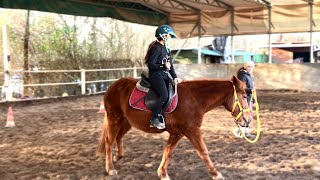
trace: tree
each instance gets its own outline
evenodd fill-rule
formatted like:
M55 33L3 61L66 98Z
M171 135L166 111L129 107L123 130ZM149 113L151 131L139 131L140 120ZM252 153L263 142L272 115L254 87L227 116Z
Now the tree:
M28 71L29 69L29 45L30 29L30 10L27 10L26 17L25 33L24 36L24 44L23 49L24 47L24 53L23 57L24 57L23 69L24 71ZM30 78L28 73L25 73L23 77L24 77L24 83L27 84L28 84L29 78Z

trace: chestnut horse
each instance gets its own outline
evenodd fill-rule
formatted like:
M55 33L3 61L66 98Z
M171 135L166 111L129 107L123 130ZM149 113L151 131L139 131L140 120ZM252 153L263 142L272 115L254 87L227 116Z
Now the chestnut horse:
M218 106L223 105L236 118L235 122L242 125L248 122L248 118L250 118L250 111L242 111L249 108L245 96L246 94L244 90L245 85L240 80L233 76L232 80L202 80L184 81L178 85L179 103L176 109L172 113L166 114L166 129L162 130L153 127L149 127L149 121L151 116L151 112L142 111L130 107L129 103L129 98L138 80L130 78L122 78L112 84L108 89L104 97L104 103L106 111L106 116L102 128L97 152L106 156L105 163L105 170L110 175L118 174L113 165L113 161L118 161L124 156L122 139L125 134L130 130L132 126L145 132L152 133L160 133L167 131L170 135L164 151L161 163L158 169L158 176L162 179L170 179L167 173L167 169L171 155L180 140L185 136L190 140L198 155L204 162L207 167L209 172L213 179L223 179L223 177L214 165L209 156L207 148L202 138L200 129L203 120L204 114ZM112 144L116 141L117 152L114 158L112 158Z

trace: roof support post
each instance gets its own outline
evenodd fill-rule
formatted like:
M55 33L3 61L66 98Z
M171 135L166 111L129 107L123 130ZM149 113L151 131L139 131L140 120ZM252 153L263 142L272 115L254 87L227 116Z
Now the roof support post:
M235 63L235 59L234 56L235 58L234 53L234 35L232 35L231 38L231 63Z
M271 35L272 31L271 29L272 27L272 21L271 17L272 19L271 12L271 4L269 4L268 7L268 31L269 36L268 41L269 46L268 49L269 47L268 63L272 63L272 44L271 40L272 41L271 37L272 33Z
M313 46L313 21L314 23L313 18L313 0L309 0L310 12L310 63L315 63L314 58L313 49L314 51Z
M199 13L198 16L198 24L197 22L198 26L198 64L201 64L201 11L197 12Z
M268 36L268 50L269 48L268 57L268 63L272 63L272 48L271 37L271 33L269 33Z
M197 25L196 23L192 30L188 35L186 39L179 50L178 51L175 55L173 59L174 61L178 55L181 51L182 47L183 48L190 36L194 31L197 26Z
M232 8L231 13L231 62L234 63L235 63L234 54L234 33L235 29L234 22L234 8Z
M267 0L257 0L257 2L265 5L268 9L268 37L269 35L268 40L268 63L272 63L272 44L271 40L272 42L271 36L272 38L272 26L273 28L272 21L272 17L271 12L272 14L271 8L272 10L272 4Z
M310 31L310 63L315 63L314 59L313 48L314 44L313 43L313 33L314 32Z
M198 36L198 64L201 64L201 38L202 37Z

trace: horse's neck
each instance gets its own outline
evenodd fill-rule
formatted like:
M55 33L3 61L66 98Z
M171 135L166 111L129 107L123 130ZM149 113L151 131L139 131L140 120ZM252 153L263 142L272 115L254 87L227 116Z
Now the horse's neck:
M194 90L195 96L201 107L207 112L213 109L218 106L223 105L227 96L232 92L233 88L232 83L231 81L213 80L205 80L201 81L195 81L194 86Z

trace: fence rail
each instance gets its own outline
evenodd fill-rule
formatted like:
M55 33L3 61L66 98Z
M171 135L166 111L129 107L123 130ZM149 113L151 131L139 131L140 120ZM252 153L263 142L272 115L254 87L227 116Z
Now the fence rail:
M59 86L68 86L72 85L77 87L81 86L81 94L87 94L106 91L107 86L103 83L111 83L117 80L122 77L128 77L139 78L138 73L148 68L144 67L133 67L131 68L125 68L103 69L97 69L65 70L40 70L30 71L14 70L9 72L9 82L2 82L3 86L0 86L1 96L0 101L9 101L18 100L24 96L24 92L26 88L30 88L37 87L41 89L42 87ZM57 78L61 81L57 82L48 82L49 80L44 83L36 83L36 81L43 81L44 77L40 74L48 74L50 73L58 74L61 76L61 74L66 76L69 78L60 79L62 77ZM23 83L24 76L27 74L32 77L38 75L39 77L33 79L33 83L27 84ZM91 73L98 73L100 72L111 72L112 76L100 77L103 75L90 76L90 80L88 74ZM100 91L97 90L97 85L95 84L105 85L100 87ZM21 97L15 98L13 94L20 94ZM65 82L65 79L70 78L74 81ZM5 73L4 72L0 72L0 76L4 77ZM72 73L77 75L69 75ZM93 78L100 78L98 79L91 79ZM52 94L48 97L53 96Z

